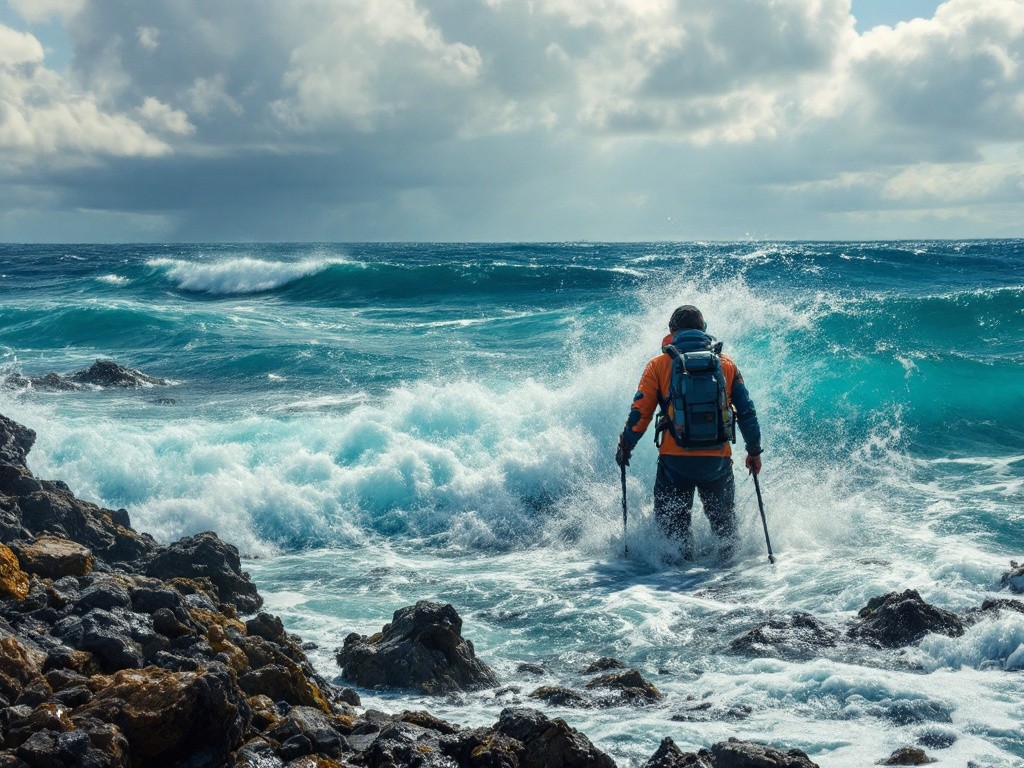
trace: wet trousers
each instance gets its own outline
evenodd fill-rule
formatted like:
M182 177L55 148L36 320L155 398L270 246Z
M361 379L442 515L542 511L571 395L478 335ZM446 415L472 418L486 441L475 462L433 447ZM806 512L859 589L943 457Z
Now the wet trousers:
M688 457L663 455L659 457L654 492L654 511L655 519L666 535L681 542L686 556L693 554L690 533L695 490L699 495L703 508L713 531L727 547L731 545L736 531L735 510L735 484L732 469L732 460L728 457Z

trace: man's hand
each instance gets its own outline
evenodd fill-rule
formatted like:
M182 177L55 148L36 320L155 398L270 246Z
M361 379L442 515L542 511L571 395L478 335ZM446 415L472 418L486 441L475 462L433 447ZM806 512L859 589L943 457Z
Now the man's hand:
M616 463L621 467L629 466L632 449L627 446L623 438L621 436L620 438L615 457Z
M753 456L748 454L745 461L745 465L748 470L748 473L752 475L758 475L762 467L762 461L760 455Z

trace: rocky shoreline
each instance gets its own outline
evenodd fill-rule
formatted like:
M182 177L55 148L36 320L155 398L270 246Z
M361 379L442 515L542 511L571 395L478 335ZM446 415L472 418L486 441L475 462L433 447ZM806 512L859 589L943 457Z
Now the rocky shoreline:
M466 729L423 711L390 714L362 707L357 690L329 683L307 660L300 638L286 632L279 618L260 611L263 600L242 567L237 550L208 532L163 545L132 528L127 510L107 510L77 499L63 482L35 479L25 461L36 437L32 431L0 415L0 768L151 767L328 768L335 765L368 768L614 768L615 762L569 724L533 708L506 708L489 728ZM336 654L346 680L358 687L409 689L431 694L501 685L461 632L461 619L452 606L421 603L400 609L381 631L370 636L350 635ZM968 624L1000 610L1024 610L1020 600L996 600L965 617L935 609L910 590L874 598L849 627L831 627L804 613L764 623L733 641L735 653L797 657L842 643L866 643L895 649L918 641L926 632L961 635ZM644 706L660 699L659 689L614 659L600 659L584 672L595 676L581 691L543 686L529 695L539 703L562 707ZM810 768L815 765L802 751L731 739L688 754L666 738L644 768ZM922 764L931 760L919 748L894 752L888 764ZM1024 569L1015 564L1004 580L1011 591L1024 590Z

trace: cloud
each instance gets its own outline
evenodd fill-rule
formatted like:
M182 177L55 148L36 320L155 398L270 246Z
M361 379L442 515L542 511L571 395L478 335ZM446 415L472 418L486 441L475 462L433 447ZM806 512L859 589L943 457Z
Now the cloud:
M56 18L65 20L74 16L85 6L86 0L7 0L9 4L27 21L31 23L42 22Z
M93 155L133 156L152 156L168 152L167 145L150 135L136 122L125 115L104 111L92 95L75 92L64 78L43 66L43 48L35 37L0 25L0 160L5 167L22 166L42 157L60 160L79 159Z
M153 97L147 97L138 111L141 117L156 130L165 131L182 136L187 136L195 133L195 127L189 120L187 115L184 111L175 109Z
M965 222L984 205L1018 207L1024 221L1019 169L1024 133L1024 0L949 0L930 18L857 33L847 0L496 0L455 4L442 0L320 0L251 4L159 0L115 5L97 0L32 5L19 0L22 13L60 14L73 48L72 68L66 77L45 68L42 48L34 36L0 26L0 169L19 159L17 182L46 190L53 205L131 213L179 222L181 236L319 238L601 236L740 236L752 228L777 226L791 234L828 232L838 218L870 235L865 217L891 210L943 210L944 221ZM109 174L87 174L64 167L77 161L103 165ZM42 157L49 161L27 176L26 161Z

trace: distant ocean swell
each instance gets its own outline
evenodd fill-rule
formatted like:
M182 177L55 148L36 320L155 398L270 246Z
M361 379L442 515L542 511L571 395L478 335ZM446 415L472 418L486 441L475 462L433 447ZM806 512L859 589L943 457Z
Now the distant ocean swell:
M49 465L43 472L67 478L87 496L137 510L149 529L162 536L228 524L245 550L252 552L357 543L369 536L437 539L446 545L497 548L532 546L544 540L615 536L615 489L611 447L641 365L660 341L659 327L677 296L696 294L698 285L677 283L656 294L642 293L641 313L611 320L617 342L602 343L596 355L586 334L565 341L570 363L554 378L521 375L394 383L381 390L339 388L335 395L311 393L256 406L254 415L227 423L197 417L162 425L154 413L135 424L93 422L43 436L54 448L37 452ZM838 536L842 532L819 516L821 507L848 511L831 520L850 520L883 500L871 490L889 486L887 502L919 509L918 490L899 487L917 461L905 452L912 441L969 455L973 446L943 434L951 422L966 430L1001 412L1020 392L1004 394L1006 368L926 349L919 336L901 337L898 327L884 332L904 345L899 351L865 330L884 316L881 299L846 303L818 296L801 306L765 296L738 279L704 289L710 324L727 340L753 390L770 439L766 477L777 495L797 501L809 486L824 494L820 503L780 523L779 540L784 547L788 534ZM903 323L921 322L913 313L932 314L935 301L990 311L990 295L919 299L899 313ZM631 493L639 516L649 492L640 478L653 472L654 451L645 438L631 474ZM147 313L113 309L109 321L129 320L125 332ZM961 395L955 385L966 376L985 397ZM946 392L941 401L927 394L914 403L915 392ZM67 334L80 319L69 309ZM278 363L283 370L291 363L287 349ZM1019 292L1000 300L1021 302ZM129 332L143 334L148 320ZM52 317L43 332L54 334ZM1021 437L1011 428L1006 441Z

